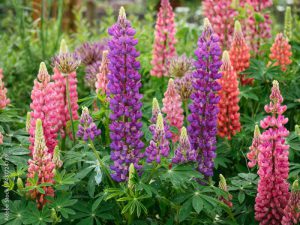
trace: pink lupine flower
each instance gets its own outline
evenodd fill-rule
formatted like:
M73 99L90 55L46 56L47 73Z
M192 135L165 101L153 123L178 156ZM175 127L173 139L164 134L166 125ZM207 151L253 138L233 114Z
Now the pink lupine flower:
M151 63L153 67L149 73L153 76L160 77L168 75L168 67L167 60L175 56L176 54L175 44L176 42L175 35L176 33L174 17L174 13L170 4L169 0L161 0L161 6L158 13L157 18L155 29L155 38L154 42L152 56L153 54Z
M219 181L219 188L228 193L228 197L227 198L221 197L220 198L221 201L225 203L223 204L229 205L227 206L231 208L233 207L232 198L233 198L231 194L229 193L226 180L224 176L221 173L219 176L220 180Z
M34 147L34 142L36 122L37 119L41 119L43 123L44 132L46 141L46 145L50 153L53 153L54 148L57 144L57 137L59 117L59 112L57 106L56 98L55 85L53 82L50 82L50 75L49 75L45 64L42 62L40 65L40 67L38 75L34 82L34 86L31 95L32 102L30 105L31 110L30 119L30 125L29 132L30 136L29 139L31 143L30 147L29 147L32 152Z
M274 224L281 224L281 221L284 214L284 209L288 202L289 196L289 184L287 181L289 170L289 164L288 159L289 151L289 145L286 144L285 139L289 134L288 130L284 126L289 120L282 115L287 109L286 105L281 105L283 101L279 88L279 85L277 81L273 81L272 91L270 97L271 103L265 106L265 111L271 115L268 116L260 122L261 127L266 130L260 136L261 142L258 147L259 151L258 156L258 174L260 178L258 185L258 191L255 202L255 219L260 222L261 225Z
M3 143L3 135L0 131L0 145L4 144Z
M241 0L240 2L241 6L244 6L246 3L253 7L256 11L260 11L269 7L272 6L273 3L272 0Z
M284 210L284 215L282 218L281 224L284 225L289 225L298 224L300 221L300 193L299 184L298 180L295 180L293 184L289 200Z
M177 92L175 87L174 80L170 78L168 85L167 91L164 93L163 104L162 112L166 113L166 118L170 125L176 127L179 131L183 125L184 116L183 115L182 102L180 96ZM175 142L179 139L179 135L174 133L173 132L172 137L173 142Z
M97 79L95 86L96 88L96 92L97 94L100 90L102 94L106 94L107 90L108 79L107 76L109 72L108 66L109 62L107 57L108 51L106 50L104 51L103 52L102 59L100 68L98 69L100 70L98 74L96 75Z
M6 93L7 95L7 90L4 85L3 78L3 72L1 68L0 69L0 110L6 108L6 107L10 102L9 98L7 98Z
M220 47L224 49L228 49L232 40L234 18L237 14L237 11L231 7L232 1L233 0L204 0L202 4L203 4L204 16L208 18L214 30L217 34L219 36L221 45Z
M33 158L28 161L29 167L28 165L28 170L26 186L39 185L43 183L47 183L54 184L54 173L55 165L52 161L52 156L49 152L46 145L45 140L42 123L41 119L36 119L35 137L33 153ZM54 191L52 186L43 186L44 194L40 193L37 189L30 190L28 193L29 197L36 200L37 206L40 209L47 203L46 196L54 197ZM37 177L37 183L32 183L30 178L34 178Z
M258 125L255 126L254 134L252 142L252 145L249 147L250 151L251 152L247 153L247 157L249 160L248 165L250 168L254 167L257 163L257 159L259 151L258 146L259 148L260 140L260 131Z
M72 112L73 120L78 120L79 118L78 111L79 107L77 102L78 102L77 84L76 72L75 71L71 73L64 79L69 79L69 85L70 99ZM69 119L70 121L70 116L67 105L65 107L65 112L67 122Z
M284 37L282 33L278 33L280 34L277 34L275 41L272 46L270 50L271 51L270 56L269 54L270 59L275 61L275 64L273 65L278 65L280 66L282 71L286 71L288 65L292 63L291 59L290 59L292 55L291 48L290 44L289 44L287 39Z
M239 76L241 84L244 85L253 83L253 78L246 78L244 74L239 74L249 67L250 61L250 50L246 43L242 30L241 25L238 20L235 23L233 40L231 44L230 53L230 57L231 63L234 69Z

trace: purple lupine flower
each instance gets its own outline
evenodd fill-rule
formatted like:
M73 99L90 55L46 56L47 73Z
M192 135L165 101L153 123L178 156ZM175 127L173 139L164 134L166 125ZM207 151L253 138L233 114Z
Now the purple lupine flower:
M213 169L214 165L213 161L216 155L215 151L216 147L217 121L219 96L218 97L216 92L220 90L221 87L217 81L222 75L218 72L221 65L221 59L220 61L221 51L219 44L219 38L214 32L208 19L204 19L204 29L198 41L198 48L195 52L197 59L195 63L196 70L193 74L193 83L194 91L191 96L192 102L189 107L191 114L187 117L190 124L188 128L192 148L196 150L198 155L197 158L199 172L208 177L213 175Z
M81 116L80 120L80 124L78 126L77 137L83 138L84 141L88 141L89 139L94 140L96 136L98 136L101 134L101 130L97 129L97 127L89 113L89 111L87 107L83 107Z
M95 61L95 62L91 64L86 66L85 71L85 81L88 86L94 89L95 87L95 83L97 79L97 73L99 73L101 64L101 61Z
M161 114L161 110L158 102L156 98L153 98L152 107L152 115L151 120L150 120L152 124L149 127L149 129L153 136L155 133L156 125L157 121L157 117L160 112ZM164 120L164 127L166 139L170 140L172 137L172 133L170 129L170 127L166 120Z
M181 131L181 132L179 140L179 145L177 149L176 148L174 156L172 159L172 163L178 164L181 163L186 163L190 161L196 161L197 155L196 151L191 148L191 145L188 137L186 128L182 126Z
M109 59L108 90L110 97L110 106L111 112L110 116L111 122L110 126L111 148L111 158L113 162L111 169L115 172L111 175L114 180L120 182L128 179L129 166L132 162L137 170L141 170L140 160L143 156L141 150L144 146L144 143L140 140L143 135L141 130L142 124L140 120L142 116L141 108L142 106L141 100L142 96L139 92L141 85L141 77L138 71L140 68L140 64L136 59L139 55L134 46L138 43L138 40L134 39L135 31L132 27L130 22L126 18L125 9L121 7L117 23L108 29L108 33L112 37L108 44L109 48L108 59Z
M161 161L161 157L168 157L170 151L169 142L167 138L166 137L165 131L163 118L161 113L158 113L157 120L154 133L151 142L150 140L150 144L146 149L145 154L147 158L146 161L149 163L155 161L158 163L162 162Z

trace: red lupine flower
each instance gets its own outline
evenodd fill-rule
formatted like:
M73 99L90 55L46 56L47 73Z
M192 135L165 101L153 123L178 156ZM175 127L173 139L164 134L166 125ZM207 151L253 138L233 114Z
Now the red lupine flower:
M236 73L231 64L228 52L224 50L222 61L223 63L221 67L222 77L219 82L222 88L219 92L220 99L219 104L219 108L220 110L218 116L218 135L222 137L226 137L230 140L232 136L241 130L240 119L239 108L238 104L239 100L238 96L239 94L238 82Z
M1 68L0 69L0 109L2 109L6 108L6 107L10 102L11 101L7 98L6 93L7 95L7 90L4 85L3 78L3 72Z
M278 33L280 34L277 34L275 41L272 46L270 50L271 51L270 56L269 54L270 59L275 61L275 64L273 65L278 65L280 66L282 71L286 71L288 65L292 62L290 58L292 56L291 47L286 38L285 39L282 33Z
M153 67L150 72L152 76L160 77L168 75L168 69L167 60L175 56L176 55L175 42L176 44L175 33L176 33L174 17L174 13L170 4L169 0L161 0L161 6L158 13L157 18L155 29L155 37L153 49L153 54L151 63Z
M242 85L251 84L253 83L253 78L246 78L245 75L240 74L242 72L249 67L250 59L250 50L245 41L241 27L241 26L238 20L235 23L234 35L230 50L230 57L231 63L233 67L237 74L239 74L240 79L240 81Z

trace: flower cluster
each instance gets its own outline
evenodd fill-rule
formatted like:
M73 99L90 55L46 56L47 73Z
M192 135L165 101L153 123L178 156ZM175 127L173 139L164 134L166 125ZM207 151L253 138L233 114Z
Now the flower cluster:
M287 7L286 8L284 24L284 34L287 39L290 40L292 39L292 28L293 28L292 24L293 20L291 11L291 7L289 6Z
M213 160L215 158L217 126L217 117L219 110L217 105L219 101L217 94L221 87L217 80L221 78L221 74L218 72L222 63L220 62L221 51L219 44L219 38L214 32L208 19L204 19L204 29L198 41L198 47L194 54L198 57L195 63L196 70L193 74L193 83L194 91L192 95L191 94L192 103L189 108L191 113L188 117L190 124L188 128L192 148L196 150L198 155L197 158L199 171L206 176L213 176L213 169L214 165Z
M221 197L220 196L220 200L230 207L232 208L233 207L233 203L231 201L233 197L232 196L229 192L228 190L227 183L225 178L221 173L219 176L220 180L219 181L219 188L228 193L228 197L227 198Z
M174 156L172 159L172 163L174 163L176 164L189 162L196 161L196 159L197 155L195 150L191 148L191 145L188 136L187 131L185 127L182 127L180 136L179 140L179 144L176 150L175 151Z
M1 68L0 69L0 109L2 109L6 108L6 107L10 102L9 98L7 98L6 93L7 95L7 90L4 85L3 78L3 72Z
M254 167L257 163L258 153L259 155L259 150L258 148L260 144L260 132L259 127L257 124L255 127L254 134L252 142L252 145L249 147L250 151L247 155L247 157L249 160L248 165L250 168Z
M60 119L58 104L56 100L57 94L55 90L55 84L49 80L51 80L50 74L49 76L45 63L41 62L38 75L34 82L34 86L31 95L32 102L30 105L31 110L30 117L30 122L29 131L30 137L29 139L31 143L30 150L33 151L34 147L36 122L38 118L42 120L46 143L48 150L51 154L53 152L54 148L57 144L57 134L59 130L59 126L58 126Z
M204 16L208 18L211 23L214 30L219 37L221 46L224 49L228 49L230 45L232 38L231 34L233 33L233 28L232 24L234 23L234 19L237 14L236 10L235 10L231 7L232 1L233 0L204 0L202 4L203 4Z
M282 33L278 33L280 34L277 34L275 41L272 46L270 50L271 51L270 56L269 54L270 59L275 61L275 66L278 65L280 66L282 71L286 71L288 65L292 62L290 58L291 58L292 53L291 51L291 47L286 38L285 39Z
M219 82L222 88L219 92L220 100L218 105L220 110L218 116L218 135L221 137L226 137L230 140L232 136L239 132L241 128L240 122L239 105L238 107L239 99L239 92L237 76L235 71L231 64L229 55L227 51L224 51L222 59L222 64L221 69L222 77Z
M97 129L97 127L89 113L89 111L87 107L83 107L81 116L80 120L80 124L78 126L77 136L81 138L83 138L84 141L93 140L95 140L93 139L101 134L101 130Z
M246 78L244 74L240 74L242 72L249 67L250 61L250 50L248 46L247 45L242 32L241 25L238 20L235 23L233 40L231 44L230 53L230 57L231 63L233 67L237 74L239 74L240 79L240 81L242 85L251 84L253 83L253 78Z
M52 161L52 155L48 151L45 141L42 123L41 119L37 119L36 124L35 133L35 137L33 153L33 158L28 161L29 167L28 165L28 170L26 186L41 185L39 184L45 183L54 184L54 173L55 165ZM46 196L54 197L54 189L50 186L43 186L44 194L36 189L30 190L28 193L31 199L36 199L37 204L38 208L42 208L47 202ZM36 183L33 183L33 180L37 179Z
M177 92L174 84L174 80L170 79L168 83L168 86L166 92L164 93L163 104L162 112L166 113L166 118L170 125L176 127L179 131L183 125L184 116L183 115L182 102L180 96ZM173 142L177 141L179 137L176 133L173 133L172 138Z
M289 200L287 204L284 209L284 214L282 218L281 224L284 225L289 225L298 224L300 221L300 193L299 184L298 180L295 180L292 186L292 190L291 191Z
M255 219L261 223L259 224L280 224L283 216L284 209L288 202L289 196L289 184L287 181L289 170L289 164L288 160L289 150L289 146L285 142L285 138L290 134L284 126L289 120L282 115L287 108L285 105L281 105L283 101L279 88L279 85L277 81L273 81L272 91L270 97L271 103L265 106L265 111L271 114L262 120L260 124L265 131L261 134L260 139L258 158L258 174L260 178L258 185L258 192L255 201Z
M112 37L108 44L110 49L108 55L109 62L108 87L110 98L109 97L111 113L110 116L111 122L110 126L111 148L111 158L113 162L111 168L114 172L111 177L118 182L125 181L128 177L129 166L132 162L138 171L141 167L138 163L143 156L141 149L145 146L140 138L144 135L141 130L142 124L140 120L142 116L141 108L142 106L141 100L142 96L139 92L141 85L141 77L138 71L140 68L140 64L136 59L139 55L134 46L139 42L134 38L135 32L130 23L126 18L125 9L121 7L117 23L108 29L108 33Z
M168 73L170 77L177 78L181 78L185 76L187 74L192 72L193 68L193 60L189 58L184 54L185 55L177 56L173 57L169 62L169 69Z
M176 55L175 43L176 43L175 35L176 31L175 27L174 14L172 7L170 4L169 0L161 0L161 6L158 13L155 29L155 38L153 48L153 54L151 63L153 67L149 73L153 76L160 77L168 75L168 60Z
M146 161L149 163L155 161L158 163L162 162L161 161L161 157L168 157L169 155L170 150L168 138L167 140L166 136L163 118L161 113L159 113L157 117L157 120L154 134L153 135L151 142L150 140L150 144L146 149L145 154L147 158Z
M96 89L96 93L99 93L99 90L102 94L106 94L107 92L107 88L108 80L107 76L109 72L108 66L109 62L107 57L108 53L108 51L106 50L102 52L104 53L103 54L100 68L99 69L99 74L98 72L96 76L97 80L95 85Z

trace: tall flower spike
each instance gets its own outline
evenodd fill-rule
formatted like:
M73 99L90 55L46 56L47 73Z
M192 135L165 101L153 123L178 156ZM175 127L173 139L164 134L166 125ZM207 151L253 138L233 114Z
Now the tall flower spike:
M6 96L7 94L7 90L4 85L3 78L3 71L0 67L0 110L5 109L8 104L10 103L10 99Z
M4 138L2 133L0 131L0 145L4 144L3 143L3 138Z
M56 168L61 168L63 164L63 163L60 157L60 150L58 144L54 149L53 155L52 162L55 164Z
M142 126L141 120L142 114L141 110L142 104L141 100L142 96L140 93L141 83L141 77L138 71L140 68L140 64L136 59L139 55L135 48L135 47L138 42L134 37L136 31L132 28L131 24L126 18L125 10L121 6L118 22L108 29L108 32L112 39L108 42L109 50L108 57L109 61L108 88L110 96L109 100L111 109L110 118L111 122L110 126L111 148L111 158L113 162L111 168L113 171L112 178L119 182L127 180L128 176L129 165L133 163L138 172L141 168L140 161L143 156L141 149L143 149L144 145L141 139L143 135L141 130Z
M29 134L30 126L31 116L30 112L27 112L26 119L26 132L28 132Z
M173 79L169 79L168 86L166 92L164 93L163 104L162 112L166 113L166 118L170 125L176 127L179 131L183 125L184 116L183 115L182 102L180 96L177 92L174 84L174 80ZM177 134L173 133L172 138L173 142L176 142L179 138Z
M203 4L204 16L208 18L211 23L214 30L219 37L221 46L224 49L228 49L232 40L233 27L232 25L234 22L234 18L237 14L237 11L235 10L231 7L232 1L233 0L205 0L201 3Z
M172 159L172 163L178 164L181 163L193 162L196 161L197 154L196 154L195 150L192 149L190 143L187 133L187 131L185 127L182 127L180 136L179 140L179 144L178 147L175 151L174 157Z
M89 139L93 141L95 138L101 134L101 130L98 129L96 125L93 121L92 117L90 116L89 111L87 107L83 107L81 116L80 120L80 124L78 126L77 136L81 138L85 141L89 141Z
M291 7L289 5L286 9L285 15L284 26L284 34L287 39L290 40L292 39L292 34L293 20L291 11Z
M287 39L285 38L284 37L282 33L278 33L280 34L277 34L275 41L272 46L270 50L271 51L270 56L269 54L270 59L275 61L275 67L276 65L280 66L282 71L286 71L288 65L292 63L291 59L290 59L292 55L291 48L290 44L289 44Z
M246 78L245 75L239 74L249 67L250 61L250 50L248 46L247 45L242 32L241 25L238 20L237 22L236 20L235 24L233 42L232 40L230 51L230 57L231 63L234 69L239 76L242 85L251 84L253 83L253 78Z
M250 151L251 152L247 153L247 157L249 160L248 165L250 168L254 167L257 163L258 153L259 155L259 149L258 149L260 142L260 138L261 132L260 134L259 126L257 125L255 125L254 136L253 135L252 145L249 147Z
M273 81L272 91L270 97L271 103L265 106L265 111L270 114L260 122L260 126L265 130L260 137L261 141L258 148L259 151L258 156L258 174L260 178L258 185L258 192L255 201L255 219L261 223L259 224L281 224L281 221L284 214L284 209L288 202L289 196L289 184L287 181L289 170L289 164L288 160L289 150L289 145L286 144L285 140L289 133L287 129L284 126L289 120L282 115L284 113L287 107L285 105L281 105L283 101L279 88L279 85L277 81Z
M188 73L192 72L193 68L193 60L185 56L187 55L184 54L180 56L176 56L171 59L169 63L169 76L175 78L181 78L185 76Z
M55 165L52 161L52 157L47 148L45 141L43 130L42 121L38 118L36 122L35 135L34 147L33 154L33 158L28 161L29 167L28 165L28 170L26 186L39 185L43 183L47 183L54 184L54 173ZM43 194L36 189L30 190L28 193L31 198L36 200L37 205L40 210L47 202L46 196L54 197L54 191L52 186L43 186L42 188L45 193ZM35 178L36 176L38 179L36 184L31 183L31 179Z
M227 199L223 197L220 198L220 200L230 207L234 206L233 205L231 201L232 199L232 195L229 193L226 180L224 176L221 173L219 176L220 180L219 181L219 188L228 193L228 197Z
M235 71L231 64L228 52L224 51L222 59L223 65L222 63L221 69L222 77L219 82L222 88L219 92L220 100L218 105L220 110L218 116L218 135L221 137L226 137L230 140L236 133L240 131L241 127L240 122L240 116L238 102L239 104L239 92L237 76Z
M295 180L292 186L292 188L289 200L284 210L284 215L282 218L281 224L284 225L289 225L298 224L300 221L300 193L299 184L298 180Z
M157 18L155 29L155 37L152 54L152 59L151 63L153 67L149 73L153 76L160 77L168 75L168 60L176 55L176 51L175 46L176 41L175 37L176 31L174 17L174 13L171 5L170 4L169 0L161 0L161 5L158 13Z
M157 117L157 120L154 134L153 135L151 142L150 140L150 144L146 149L145 154L147 158L146 161L149 163L155 161L158 163L162 162L161 161L161 157L168 157L170 150L169 146L169 142L166 137L165 131L163 118L161 113L159 113Z
M213 160L215 158L217 126L217 116L219 111L218 106L219 98L216 93L221 89L221 87L217 80L222 77L219 71L221 64L220 58L221 54L221 50L219 46L219 39L213 30L207 17L204 21L204 29L198 41L198 47L194 54L198 57L195 63L196 70L193 74L193 83L194 91L191 96L192 102L189 107L191 113L188 117L189 125L188 130L192 147L198 154L197 158L199 171L207 177L213 175L213 169L214 165Z
M36 123L37 119L41 119L43 123L44 135L45 135L46 143L49 152L52 153L54 148L57 144L57 134L59 130L59 126L58 126L60 119L58 104L56 100L56 96L55 85L53 82L50 82L50 76L48 73L45 63L42 62L40 65L39 72L34 82L34 86L31 95L32 102L30 105L31 110L30 117L30 125L29 132L30 136L29 139L31 143L29 149L33 152L35 132Z
M97 80L95 85L96 89L96 93L99 93L100 90L102 94L106 94L107 92L107 88L108 80L107 76L109 72L108 66L109 64L108 57L107 59L108 52L106 49L104 52L103 50L102 60L100 68L99 67L99 72L96 77L97 77Z

